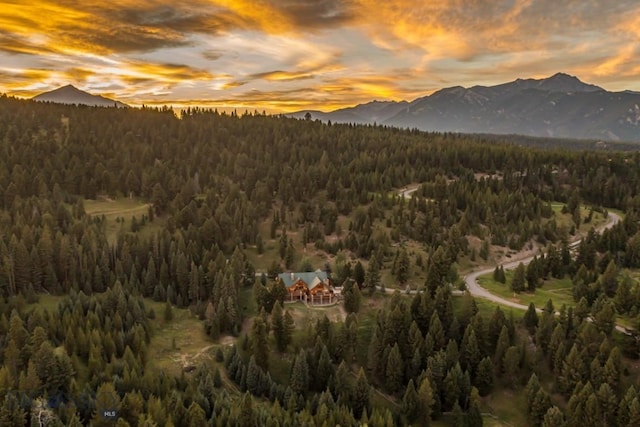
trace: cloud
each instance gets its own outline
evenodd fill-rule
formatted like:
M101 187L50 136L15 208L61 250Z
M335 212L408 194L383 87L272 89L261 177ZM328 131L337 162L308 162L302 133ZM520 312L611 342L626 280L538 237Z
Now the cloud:
M225 90L230 89L231 89L243 86L248 83L246 82L248 81L231 81L229 82L223 83L221 86L221 88Z
M163 82L170 82L175 83L185 81L201 80L206 81L215 78L215 75L205 70L194 68L183 64L159 63L135 62L125 64L128 73L146 76L156 79Z
M286 81L297 80L310 79L314 77L314 74L305 72L292 72L277 70L273 71L270 71L258 73L249 76L250 79L262 79L270 81Z
M0 90L29 92L71 82L111 91L113 96L131 103L142 101L166 102L176 100L186 103L190 96L202 102L267 105L271 108L326 108L351 105L373 99L411 99L447 85L495 84L519 77L544 77L563 70L592 82L620 89L640 89L640 8L635 0L620 0L613 2L538 0L196 0L181 2L166 0L121 0L114 2L91 0L32 0L28 2L8 2L0 10Z
M202 57L209 61L215 61L221 58L224 54L224 52L220 50L216 50L210 49L212 50L205 50L201 53Z

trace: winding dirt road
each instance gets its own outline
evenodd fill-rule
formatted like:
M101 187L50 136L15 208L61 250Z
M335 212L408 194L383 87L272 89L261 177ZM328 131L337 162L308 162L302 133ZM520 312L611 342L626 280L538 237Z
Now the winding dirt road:
M469 291L474 297L483 298L504 306L525 310L528 309L528 305L521 304L505 299L490 292L486 289L480 286L477 281L478 277L493 272L496 267L473 271L464 278L466 286ZM620 216L616 213L608 212L608 222L597 229L599 232L612 227L621 220ZM534 257L528 256L508 262L502 266L506 269L515 269L519 263L528 264ZM616 323L615 329L625 334L629 333L626 328ZM580 244L581 240L580 238L569 245L574 248ZM540 312L543 310L539 307L535 309Z
M464 277L466 287L473 296L486 299L501 305L518 309L526 310L528 306L511 301L491 293L486 289L480 286L477 281L477 277L494 272L495 266L473 271L468 274ZM505 270L515 269L520 262L526 265L531 262L534 256L519 256L516 254L508 263L502 264ZM599 232L612 227L620 221L621 217L617 214L612 212L608 212L608 222L597 229ZM419 185L411 185L397 191L401 196L408 199L419 187ZM571 248L577 247L580 243L582 239L578 239L570 243Z
M480 276L494 272L496 266L473 270L464 277L465 284L467 289L473 297L483 298L503 306L524 310L528 310L528 305L520 304L501 297L492 293L478 284L477 279ZM507 263L502 264L505 270L515 269L520 262L526 265L532 261L533 256L529 255L522 255L522 252L517 254ZM616 224L621 221L621 217L617 214L613 212L608 212L607 222L603 225L597 228L598 233L611 228ZM419 187L419 185L412 185L397 191L401 196L408 199ZM629 334L626 328L616 323L615 329L623 333ZM578 246L582 239L577 239L569 244L570 249ZM395 292L397 289L386 289L386 292ZM409 291L404 293L411 294L419 291ZM540 312L543 310L539 307L535 309Z
M479 285L477 281L477 277L493 272L495 268L495 267L484 268L480 270L473 271L464 278L466 286L470 293L475 297L484 298L501 305L526 310L529 306L510 301L494 294ZM597 229L599 232L612 227L621 220L620 216L616 213L608 212L608 222ZM515 269L519 263L528 264L533 258L533 256L520 257L515 259L503 265L504 269ZM569 244L572 248L580 245L581 238Z

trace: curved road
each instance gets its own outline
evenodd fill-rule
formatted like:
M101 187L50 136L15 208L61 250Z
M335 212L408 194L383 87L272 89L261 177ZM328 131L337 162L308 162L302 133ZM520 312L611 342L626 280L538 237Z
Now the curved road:
M475 297L483 298L504 306L520 309L527 310L528 306L511 301L491 293L486 289L480 286L477 281L478 277L493 272L495 267L491 268L484 268L480 270L473 271L464 277L466 286L470 293ZM599 232L612 227L621 220L620 215L609 211L608 216L608 222L604 225L598 228ZM515 269L519 263L528 264L533 258L533 256L530 256L514 260L502 265L506 269ZM580 245L581 238L569 244L572 248ZM621 332L627 333L626 329L620 325L616 325L616 329ZM542 311L538 307L537 311Z
M477 279L480 276L494 272L495 266L493 267L488 267L473 271L468 274L464 277L465 284L467 289L473 297L483 298L503 306L524 310L528 310L528 305L520 304L501 297L490 292L478 284ZM519 263L527 264L531 262L534 256L517 256L507 263L501 265L506 269L515 269ZM612 227L622 220L618 214L612 212L608 212L608 219L607 223L598 228L597 231L601 232ZM408 199L419 187L419 185L412 185L397 191L403 197ZM574 248L578 246L582 239L577 239L569 244L569 247ZM629 333L623 326L616 324L615 329L623 333ZM386 289L386 292L394 292L398 289ZM419 291L408 291L409 294L415 293ZM537 308L538 313L542 311L541 308Z

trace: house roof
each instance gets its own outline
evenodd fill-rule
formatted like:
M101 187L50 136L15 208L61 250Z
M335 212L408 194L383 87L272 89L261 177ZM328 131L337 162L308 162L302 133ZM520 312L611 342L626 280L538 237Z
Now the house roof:
M326 283L328 279L327 273L325 271L317 270L313 272L292 272L282 273L278 275L279 280L280 280L284 283L285 287L289 288L299 280L301 280L304 282L308 289L312 289L316 286L321 283Z

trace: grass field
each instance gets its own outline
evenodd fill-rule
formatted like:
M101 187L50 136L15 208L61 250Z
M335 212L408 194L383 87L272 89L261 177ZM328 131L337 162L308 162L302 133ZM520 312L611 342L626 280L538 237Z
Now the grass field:
M489 396L482 398L482 402L481 411L485 414L491 414L490 416L486 415L482 418L485 422L484 426L515 426L524 426L528 425L526 415L526 411L525 398L523 390L497 389L492 392Z
M59 302L65 297L46 294L39 294L37 303L33 304L27 305L27 309L30 310L31 308L45 310L50 314L57 313L57 309Z
M173 320L166 322L164 318L165 303L145 299L145 305L147 309L152 308L156 314L155 319L150 320L153 326L152 338L149 347L148 361L151 368L161 370L169 374L179 376L185 366L197 366L203 362L213 362L215 349L219 346L206 335L202 322L188 310L173 307Z
M535 293L529 293L525 292L516 294L511 290L510 286L513 276L513 270L505 271L506 281L505 285L494 280L492 273L478 277L478 282L481 286L488 290L492 293L511 301L525 305L529 305L532 301L537 308L542 308L550 298L553 302L554 306L557 309L566 303L567 307L575 305L572 294L572 283L569 278L557 279L551 279L544 282L543 286L536 289Z
M140 222L143 216L148 214L150 204L143 202L136 198L131 199L127 198L122 198L114 200L105 198L94 200L85 200L84 203L85 212L93 217L100 217L104 215L106 222L105 232L110 243L114 243L118 233L121 229L126 232L130 232L132 219L135 215L137 221ZM155 218L151 223L147 222L145 226L140 229L140 233L152 233L161 229L163 222L162 218Z
M580 206L580 212L582 220L579 229L580 232L588 232L593 227L598 227L604 224L606 220L602 213L594 212L592 219L589 223L584 224L584 219L588 217L590 208L586 206ZM562 210L565 205L564 203L556 202L552 202L551 206L555 214L556 222L559 227L564 227L568 230L574 225L571 213L562 214Z
M197 366L200 362L207 361L214 362L213 355L218 345L205 334L202 322L188 310L173 307L173 320L165 323L164 318L165 303L157 302L150 299L145 299L145 306L147 310L152 309L155 313L155 319L149 319L152 326L152 335L148 353L149 366L172 375L180 375L184 366L191 365ZM35 309L46 310L51 314L57 313L57 305L66 297L43 294L39 294L37 303L26 305L25 309L29 311Z

